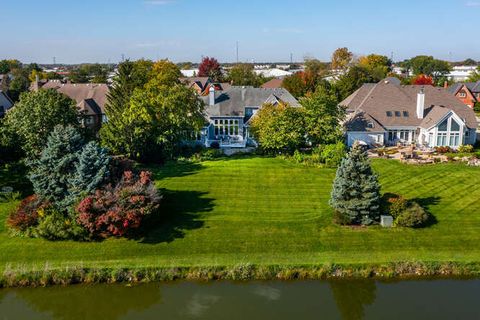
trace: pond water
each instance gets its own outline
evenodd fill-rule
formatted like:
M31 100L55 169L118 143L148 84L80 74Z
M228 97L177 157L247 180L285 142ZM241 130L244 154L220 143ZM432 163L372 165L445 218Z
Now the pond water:
M480 280L437 280L433 281L402 281L398 282L354 281L251 282L247 283L218 282L204 283L187 282L159 283L132 286L124 285L107 285L5 289L0 289L0 319L150 319L289 319L480 319Z

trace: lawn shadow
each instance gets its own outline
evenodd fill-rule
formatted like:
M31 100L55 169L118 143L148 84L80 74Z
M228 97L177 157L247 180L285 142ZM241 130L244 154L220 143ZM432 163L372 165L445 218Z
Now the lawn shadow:
M179 238L183 238L188 230L194 230L202 227L205 223L200 218L203 213L212 211L213 207L213 199L205 197L206 192L188 191L172 191L163 189L161 192L163 196L159 213L157 216L146 221L146 226L144 230L144 236L138 239L141 243L152 244L167 242L171 242Z
M185 161L177 161L175 162L170 162L164 165L158 166L147 166L146 169L152 172L154 180L161 180L167 178L183 177L194 174L203 169L202 164L198 163L191 162Z
M410 200L414 201L420 205L428 214L429 219L425 222L424 227L429 227L434 225L438 223L438 221L436 217L431 213L430 208L431 206L436 205L440 203L441 197L437 196L431 196L433 197L419 198L415 198Z

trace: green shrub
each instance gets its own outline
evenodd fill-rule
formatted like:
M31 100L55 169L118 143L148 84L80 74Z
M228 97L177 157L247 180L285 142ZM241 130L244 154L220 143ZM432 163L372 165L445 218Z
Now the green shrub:
M398 195L394 195L390 197L386 200L386 202L387 210L388 214L395 218L396 218L403 212L408 208L409 203L407 199L402 196Z
M429 219L429 215L418 203L411 201L409 204L408 208L398 215L394 222L395 226L405 227L416 228L424 226Z
M474 151L474 147L471 145L461 145L460 147L459 145L458 152L461 153L472 153Z
M298 163L302 163L305 161L305 157L304 154L297 150L295 150L295 151L292 157L293 157L294 161Z
M85 238L85 232L83 228L79 226L75 220L65 215L61 212L55 209L50 207L45 209L43 213L39 223L36 229L36 233L40 236L46 239L51 240L61 240L74 239L79 240Z
M346 147L343 142L339 142L335 144L329 144L321 146L318 149L320 157L320 161L329 167L338 167L343 159L346 155Z

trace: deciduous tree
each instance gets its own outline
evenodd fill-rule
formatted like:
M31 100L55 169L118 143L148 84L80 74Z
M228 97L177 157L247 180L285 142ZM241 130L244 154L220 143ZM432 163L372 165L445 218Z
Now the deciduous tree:
M211 57L204 57L202 60L201 64L199 65L199 69L198 76L201 77L209 77L214 81L221 81L222 76L222 72L221 67L219 63L215 58Z
M301 99L300 103L305 109L305 126L307 138L313 145L326 144L333 144L342 139L343 133L342 128L340 123L345 119L345 110L339 106L339 102L335 94L331 88L330 90L324 86L318 86L315 92L307 95L305 98Z
M258 111L252 120L251 127L252 133L258 143L263 150L274 153L282 152L291 153L301 147L305 141L305 129L304 112L303 108L297 108L282 104L276 105L266 104Z
M332 69L340 70L344 70L348 68L350 65L353 59L353 53L352 53L347 49L349 48L343 47L345 48L340 48L334 51L334 52L332 56Z
M30 92L22 94L18 103L6 115L4 124L9 136L14 139L17 139L28 157L38 157L46 144L49 135L57 125L79 127L79 115L77 110L75 101L62 94L52 89L48 90L40 90L37 92Z

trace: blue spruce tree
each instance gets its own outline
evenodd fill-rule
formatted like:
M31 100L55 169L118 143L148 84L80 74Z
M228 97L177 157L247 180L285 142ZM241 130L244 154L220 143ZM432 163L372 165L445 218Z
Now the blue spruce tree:
M377 176L372 169L366 152L359 144L355 144L347 156L342 161L337 171L332 190L330 204L336 212L337 222L344 224L358 224L369 225L379 220L380 211L380 186Z
M60 209L64 209L66 204L65 199L69 196L70 181L74 172L79 153L83 145L83 140L80 134L74 127L70 126L65 127L61 126L56 126L48 138L47 143L41 154L39 159L31 161L29 164L31 168L29 177L32 183L34 191L41 200L50 202L56 207Z
M111 159L106 150L98 145L98 143L91 141L83 148L78 157L78 161L75 166L75 171L73 176L70 181L71 188L69 197L72 204L76 201L79 196L83 194L91 194L103 184L108 177L109 173L109 166Z

